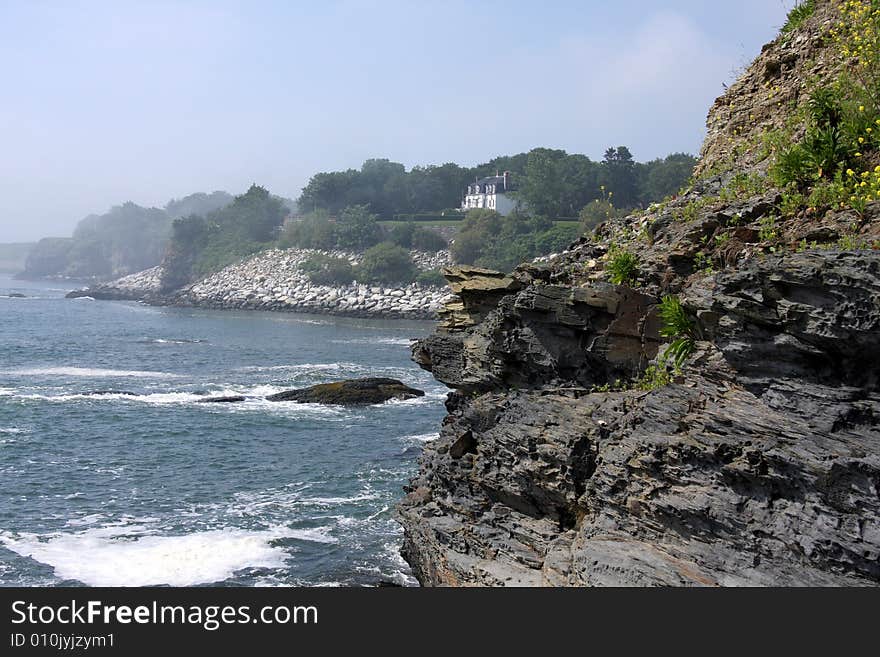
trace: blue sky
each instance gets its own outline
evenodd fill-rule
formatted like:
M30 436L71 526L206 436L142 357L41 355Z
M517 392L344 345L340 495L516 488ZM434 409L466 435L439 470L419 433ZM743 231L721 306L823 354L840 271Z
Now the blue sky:
M160 206L173 197L220 188L238 194L255 181L294 199L314 172L359 166L366 157L387 157L409 166L452 161L469 165L544 145L599 158L608 145L627 145L641 161L679 151L698 152L708 108L723 89L777 32L793 0L683 1L410 1L324 0L320 2L157 0L138 2L0 0L0 243L69 234L78 219L124 201Z

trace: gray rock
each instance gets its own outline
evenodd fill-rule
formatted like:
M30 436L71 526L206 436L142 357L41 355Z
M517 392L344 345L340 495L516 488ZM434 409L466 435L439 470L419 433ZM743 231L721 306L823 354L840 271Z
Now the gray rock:
M500 297L489 288L485 297L459 295L454 321L414 347L415 360L457 391L450 395L440 438L426 445L419 471L397 512L405 532L404 555L423 585L630 585L697 586L736 585L877 585L880 580L880 255L875 252L811 252L752 260L713 278L697 278L682 297L704 336L679 382L650 391L590 392L591 385L607 383L631 367L638 373L657 348L652 300L622 288L530 285Z
M392 399L407 399L424 396L425 392L410 387L397 380L388 378L363 378L315 385L305 388L281 392L268 396L266 400L275 402L290 401L305 403L348 405L378 404Z

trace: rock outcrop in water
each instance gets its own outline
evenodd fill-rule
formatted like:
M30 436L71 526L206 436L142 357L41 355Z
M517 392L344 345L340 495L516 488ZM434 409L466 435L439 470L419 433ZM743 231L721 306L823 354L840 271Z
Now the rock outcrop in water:
M321 384L274 394L267 397L267 401L292 401L302 403L311 403L341 405L365 405L382 403L393 399L404 400L424 396L424 391L412 388L395 379L385 378L362 378Z
M419 470L397 512L406 534L402 553L423 585L877 585L880 581L880 250L841 248L837 237L853 230L852 211L802 214L770 231L761 230L776 212L780 193L767 187L727 194L737 173L762 177L768 162L750 156L729 168L715 166L737 146L732 124L723 147L716 134L736 98L758 111L763 83L749 93L750 82L766 73L767 62L797 51L773 72L787 90L802 89L802 80L785 78L810 67L798 57L827 61L813 52L835 6L821 1L801 31L775 42L709 114L710 133L701 167L705 174L685 196L646 213L610 222L557 258L521 266L512 276L466 268L446 271L457 297L446 306L437 332L413 347L414 360L452 388L439 438L426 446ZM657 381L657 353L668 338L660 335L659 302L667 294L677 294L693 326L693 350L679 371ZM638 267L628 285L610 285L606 268L620 248L638 254ZM880 236L880 210L875 202L857 223L858 243L869 245ZM810 250L792 248L804 239L826 243Z
M85 289L70 291L65 298L90 297L101 300L141 300L153 298L159 293L161 282L161 265L146 270L125 276L110 282L97 284Z

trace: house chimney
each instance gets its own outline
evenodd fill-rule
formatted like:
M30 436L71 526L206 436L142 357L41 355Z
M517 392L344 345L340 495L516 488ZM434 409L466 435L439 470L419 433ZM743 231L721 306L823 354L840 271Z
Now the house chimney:
M503 174L503 186L505 191L507 191L508 187L508 185L509 171L504 171Z

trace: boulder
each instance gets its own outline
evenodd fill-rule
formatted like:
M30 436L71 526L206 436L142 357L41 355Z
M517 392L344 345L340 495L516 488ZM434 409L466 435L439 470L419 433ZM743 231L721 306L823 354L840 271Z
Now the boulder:
M293 401L303 403L313 403L347 405L361 405L382 403L391 399L399 399L403 400L423 396L424 392L407 386L398 380L387 378L363 378L315 385L310 387L286 391L265 397L269 401Z

